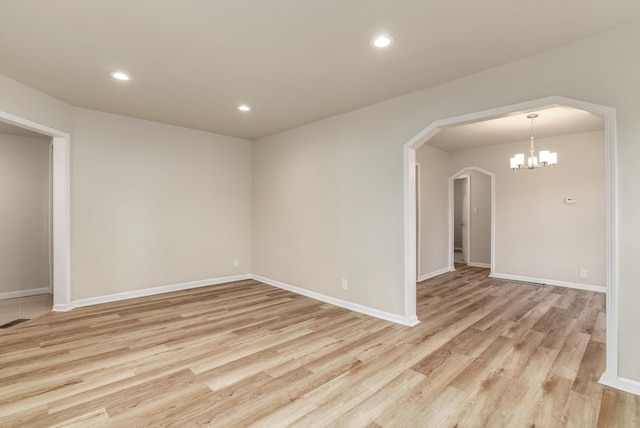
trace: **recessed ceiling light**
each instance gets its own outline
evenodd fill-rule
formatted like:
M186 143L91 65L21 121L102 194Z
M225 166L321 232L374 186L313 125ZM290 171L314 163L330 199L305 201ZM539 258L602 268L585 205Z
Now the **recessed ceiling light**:
M111 71L109 74L112 78L125 81L130 80L130 77L126 74L122 72L115 71Z
M241 105L238 107L238 111L239 110L243 112L247 112L251 110L251 108L249 106L245 105Z
M392 36L386 34L382 34L375 37L371 42L372 45L377 48L384 48L389 46L394 42L393 37L390 37Z

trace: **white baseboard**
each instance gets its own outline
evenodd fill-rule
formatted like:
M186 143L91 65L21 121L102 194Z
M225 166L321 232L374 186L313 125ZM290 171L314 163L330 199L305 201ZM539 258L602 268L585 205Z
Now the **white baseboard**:
M404 317L328 296L280 282L259 276L250 274L225 277L189 282L120 293L77 300L71 303L71 308L76 308L124 300L189 289L243 280L252 279L283 289L340 307L403 325L412 326L417 324L419 320L409 320Z
M636 395L640 396L640 382L630 379L622 377L608 376L605 372L600 379L599 383L616 389Z
M252 279L250 274L231 276L176 284L126 292L77 300L71 303L72 308L89 306L103 303L107 303L136 298L171 292L178 291L231 282Z
M69 305L63 304L54 304L52 308L52 312L67 312L73 309L73 307L70 303Z
M450 272L452 270L449 268L444 268L419 276L417 282L421 282L434 277Z
M469 266L483 268L491 268L491 265L486 263L470 262L468 262L467 265Z
M569 282L538 278L528 277L523 276L506 274L494 273L491 277L502 279L525 282L528 282L541 284L559 286L589 291L592 291L606 293L606 287L602 286Z
M51 289L48 287L44 288L26 290L23 290L7 292L0 293L0 300L19 298L45 294L51 294Z
M251 275L252 278L266 284L317 300L360 313L392 322L403 325L410 326L416 325L419 321L417 319L413 320L407 319L406 317L382 311L332 297L270 279L257 275Z

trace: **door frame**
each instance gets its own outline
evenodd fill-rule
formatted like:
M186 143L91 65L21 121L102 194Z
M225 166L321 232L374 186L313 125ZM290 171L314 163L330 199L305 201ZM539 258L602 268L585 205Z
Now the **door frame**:
M71 292L70 283L70 210L69 205L70 197L70 176L69 172L70 156L70 134L47 126L0 110L0 121L45 135L52 138L52 171L51 175L52 199L52 233L53 297L53 311L69 311L70 307Z
M434 121L403 145L404 224L404 294L405 322L409 325L415 325L420 322L417 317L416 279L416 260L415 175L416 150L440 131L441 127L489 120L515 112L539 109L551 106L566 106L590 112L603 116L605 125L605 218L606 250L606 368L599 382L619 389L624 389L619 373L618 354L619 342L618 338L619 296L618 272L617 192L617 157L616 112L615 108L559 96L552 96L544 98L537 99Z
M416 181L416 247L416 281L419 281L420 275L421 245L420 232L421 234L421 205L422 201L421 196L421 164L417 161L415 165Z
M462 237L462 251L465 264L469 265L470 260L471 236L471 175L462 172L457 176L449 179L449 231L449 268L451 271L455 270L455 265L453 256L454 246L452 240L455 234L455 226L454 222L455 212L455 190L452 198L452 184L455 188L455 180L460 179L464 180L464 189L465 193L462 203L462 220L463 224Z

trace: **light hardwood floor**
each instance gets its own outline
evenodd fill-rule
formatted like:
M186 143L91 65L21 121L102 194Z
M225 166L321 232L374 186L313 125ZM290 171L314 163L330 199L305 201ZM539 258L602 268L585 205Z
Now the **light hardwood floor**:
M489 279L485 269L464 268L418 284L418 313L422 322L413 329L368 317L250 280L55 313L13 327L0 334L0 427L99 426L130 427L153 426L242 426L429 427L448 426L471 427L637 427L640 423L640 398L596 383L605 366L605 295L597 293Z

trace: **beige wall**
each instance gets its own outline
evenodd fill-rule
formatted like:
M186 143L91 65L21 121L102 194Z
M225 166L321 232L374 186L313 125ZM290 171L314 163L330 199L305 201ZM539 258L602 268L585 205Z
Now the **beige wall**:
M450 153L425 145L416 151L416 162L419 162L421 167L420 182L420 248L419 272L421 277L429 276L429 274L447 269L449 265L448 249L449 229L448 217L449 213L448 188Z
M605 214L604 133L600 131L535 140L538 149L547 148L558 153L559 165L553 169L549 168L532 171L527 170L514 173L509 169L508 160L515 153L527 147L528 141L457 152L451 155L451 172L470 166L476 166L496 174L496 248L495 273L599 286L605 286ZM580 267L589 270L589 279L579 278ZM563 201L565 197L574 197L578 202L574 205L566 205ZM473 186L482 174L475 173L471 181ZM471 261L479 262L474 248ZM472 214L472 222L478 219L479 215ZM477 190L472 188L472 201Z
M635 166L635 160L640 158L640 145L635 143L640 137L640 86L636 83L640 70L640 56L636 55L640 38L640 24L624 28L466 77L254 142L254 170L265 183L302 180L307 193L323 196L317 200L297 198L293 205L305 201L312 204L306 211L320 210L326 220L306 225L303 236L297 227L300 214L282 209L279 216L265 216L269 211L268 200L287 201L288 186L264 185L254 177L254 252L255 273L334 296L339 285L333 280L325 282L318 280L320 257L330 257L321 265L337 277L338 273L347 271L359 280L353 284L362 291L361 296L347 295L343 297L360 304L400 315L404 312L403 159L403 145L434 121L469 113L557 95L615 107L617 114L619 196L620 360L621 375L640 380L640 367L636 363L640 350L640 340L633 329L640 324L640 315L633 302L640 301L640 276L634 267L640 254L640 228L636 220L640 215L640 202L637 193L640 171ZM311 159L319 144L323 153L317 164L329 160L331 166L337 165L342 194L354 191L352 197L341 197L340 203L327 207L326 202L339 198L335 183L336 171L330 167L315 166L319 176L314 182L277 167L287 162L289 148L294 148L295 157ZM287 264L303 240L317 242L318 246L307 254L295 256L306 268ZM559 153L561 163L565 158Z
M4 297L18 297L15 292L33 291L49 287L49 140L45 138L37 138L4 134L0 134L0 211L0 296L7 292Z
M151 122L87 110L78 109L75 114L72 153L72 300L76 300L155 287L250 273L251 269L251 145L248 141ZM240 267L233 268L233 258L240 259Z

